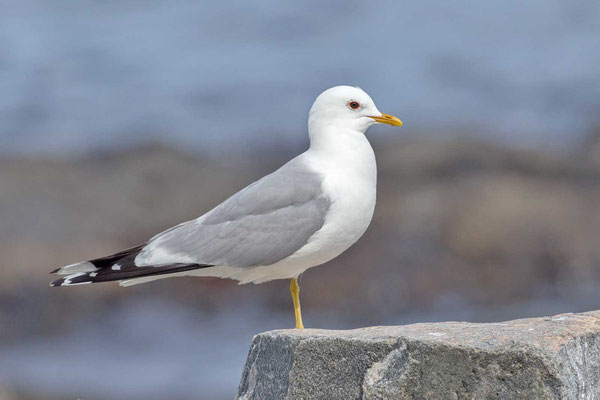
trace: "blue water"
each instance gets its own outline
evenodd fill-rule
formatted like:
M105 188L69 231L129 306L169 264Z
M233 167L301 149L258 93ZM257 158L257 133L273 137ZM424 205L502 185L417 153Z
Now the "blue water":
M358 84L373 96L382 111L399 115L411 132L425 131L438 136L457 130L523 144L570 143L600 120L600 3L595 0L557 0L423 1L417 0L380 2L346 1L258 2L140 1L6 0L0 3L0 152L41 152L58 153L116 147L149 139L212 150L221 150L233 142L240 148L268 143L303 143L308 108L319 91L336 84Z

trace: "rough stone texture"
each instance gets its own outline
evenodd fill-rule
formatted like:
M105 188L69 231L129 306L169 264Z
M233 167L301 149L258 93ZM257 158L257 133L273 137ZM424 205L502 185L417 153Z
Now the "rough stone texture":
M313 329L272 331L257 335L253 340L238 392L239 399L456 399L518 399L522 398L563 399L600 399L600 311L579 314L563 314L552 317L524 319L499 323L475 323L455 322L433 323L386 327L374 327L345 331L317 330Z

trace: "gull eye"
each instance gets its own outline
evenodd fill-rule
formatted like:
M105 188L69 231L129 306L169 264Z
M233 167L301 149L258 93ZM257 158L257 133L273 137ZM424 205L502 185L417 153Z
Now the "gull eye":
M355 110L359 108L360 106L360 104L356 101L350 101L348 104L349 107L353 110Z

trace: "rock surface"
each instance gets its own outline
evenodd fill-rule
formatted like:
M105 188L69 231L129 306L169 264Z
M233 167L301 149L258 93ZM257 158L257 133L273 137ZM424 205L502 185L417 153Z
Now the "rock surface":
M406 399L410 398L461 399L515 399L519 398L584 399L600 398L600 311L578 314L563 314L552 317L524 319L498 323L475 323L453 322L417 324L404 326L374 327L345 331L315 330L317 329L272 331L257 335L253 340L239 388L238 399Z

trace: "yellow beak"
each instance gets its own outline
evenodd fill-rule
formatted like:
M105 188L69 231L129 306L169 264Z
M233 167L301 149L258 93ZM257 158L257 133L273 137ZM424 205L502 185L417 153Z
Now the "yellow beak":
M395 116L382 113L382 116L369 116L369 118L371 118L380 123L386 124L394 126L402 126L403 124L401 120Z

